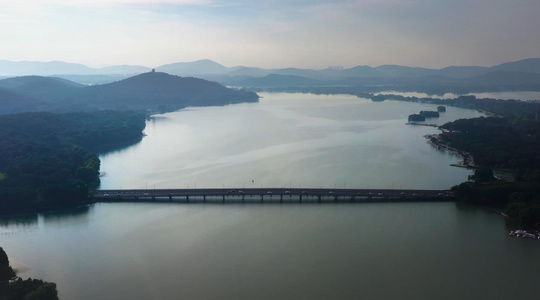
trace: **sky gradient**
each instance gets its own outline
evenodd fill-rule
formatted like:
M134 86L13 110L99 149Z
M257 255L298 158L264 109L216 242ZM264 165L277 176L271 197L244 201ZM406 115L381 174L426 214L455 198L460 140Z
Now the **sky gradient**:
M467 65L490 66L505 62L540 56L540 0L530 0L290 0L249 1L243 0L0 0L0 58L15 61L47 61L58 60L84 64L94 67L128 64L155 67L170 63L210 59L229 67L244 65L268 68L292 67L321 69L331 66L353 67L359 65L379 66L385 64L395 64L419 67L440 68L452 65Z

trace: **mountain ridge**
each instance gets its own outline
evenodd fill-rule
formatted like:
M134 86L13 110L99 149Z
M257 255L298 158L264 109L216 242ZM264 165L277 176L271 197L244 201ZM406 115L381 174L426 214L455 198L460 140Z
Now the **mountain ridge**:
M61 78L35 76L17 77L0 80L0 114L28 111L51 111L55 112L72 111L85 111L109 109L114 110L140 110L169 111L177 110L189 106L212 106L246 102L257 102L259 97L255 93L242 90L228 88L218 83L198 78L177 76L159 72L148 72L125 79L106 84L90 86L83 86Z
M208 59L189 62L183 62L164 65L156 68L158 72L165 70L172 75L188 77L194 76L208 80L218 82L222 85L249 88L276 88L317 86L318 87L344 86L363 87L363 90L371 90L378 86L393 89L406 89L419 88L430 91L463 93L469 91L534 90L540 92L540 58L529 58L522 60L499 64L491 67L469 66L451 66L439 69L420 68L396 65L383 65L375 67L364 65L348 68L331 67L320 70L294 68L268 69L242 66L229 68ZM136 73L147 70L145 67L129 66L112 66L101 70L101 72L135 72L134 74L100 75L54 75L86 84L105 84L122 80L133 76L151 72ZM76 63L71 70L80 70L85 69ZM22 71L29 71L28 62L24 62ZM50 62L54 65L65 66L64 62ZM38 64L38 69L43 70L45 64ZM0 61L0 74L2 64L6 65L6 61ZM91 69L94 73L100 71L96 69Z
M267 69L256 67L239 66L235 67L226 67L209 59L205 59L189 62L178 62L157 66L154 70L168 73L172 75L188 76L203 75L214 75L219 74L233 76L244 75L258 77L262 77L272 74L301 76L314 78L323 76L335 77L337 73L345 76L372 77L410 77L430 75L439 75L456 78L474 77L488 72L498 70L540 74L540 58L529 58L521 60L503 63L489 67L471 66L449 66L439 69L394 65L382 65L374 67L362 65L337 70L332 68L322 69L305 69L292 67L275 69ZM0 60L0 75L5 76L30 75L100 75L123 74L138 74L150 72L151 68L143 66L127 65L120 65L101 68L92 68L81 64L58 61L43 62L33 61L23 61L15 62L7 60Z

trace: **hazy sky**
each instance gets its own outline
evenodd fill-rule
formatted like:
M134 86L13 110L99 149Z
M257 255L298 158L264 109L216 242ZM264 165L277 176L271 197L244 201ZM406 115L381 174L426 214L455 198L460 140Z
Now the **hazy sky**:
M397 64L411 66L440 68L451 65L473 65L490 66L505 62L540 56L540 0L268 0L56 0L0 0L0 59L45 61L58 60L81 63L96 67L121 64L141 65L152 67L174 62L185 62L208 58L229 67L241 65L274 68L284 67L323 68L333 65L348 67L363 65Z

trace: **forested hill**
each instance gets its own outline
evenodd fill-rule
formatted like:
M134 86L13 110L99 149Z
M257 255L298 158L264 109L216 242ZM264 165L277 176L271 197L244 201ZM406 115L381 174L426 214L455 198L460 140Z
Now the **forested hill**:
M84 101L90 105L102 108L115 109L125 108L134 109L151 108L163 110L170 110L190 106L206 106L223 105L244 102L258 102L258 95L252 92L227 88L215 82L191 77L181 77L159 72L149 72L113 83L89 87L81 90L77 97L80 101Z
M19 94L7 89L0 87L0 114L9 113L17 113L27 111L33 111L37 109L44 108L39 100Z
M171 111L190 106L212 106L246 102L257 102L259 97L256 93L240 90L227 88L215 82L189 77L181 77L158 72L149 72L119 81L103 85L85 86L64 79L51 77L29 76L11 78L0 80L0 114L4 114L34 111L68 112L73 111L88 111L108 109L115 110L148 110Z
M100 160L90 149L101 148L105 145L127 145L140 140L145 126L145 114L136 112L101 111L97 112L57 114L44 112L16 114L0 116L0 187L0 214L12 211L40 209L60 205L67 205L85 200L88 193L88 186L99 182Z

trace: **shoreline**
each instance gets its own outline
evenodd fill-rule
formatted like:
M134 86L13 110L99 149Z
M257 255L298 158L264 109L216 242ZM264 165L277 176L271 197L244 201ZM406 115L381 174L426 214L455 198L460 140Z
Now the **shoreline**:
M475 169L478 167L474 161L474 157L468 152L451 147L443 143L440 138L439 134L435 134L429 135L424 136L428 139L428 143L434 147L437 147L438 150L443 149L459 156L463 159L461 164L457 163L453 164L450 164L450 166L465 168L470 169ZM432 140L435 139L435 141Z

